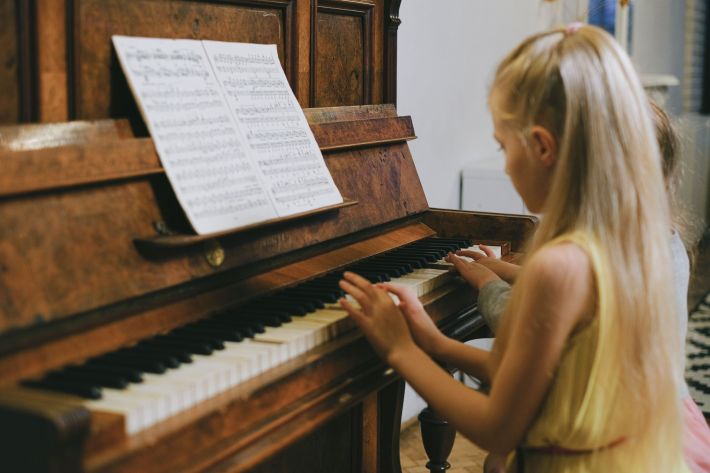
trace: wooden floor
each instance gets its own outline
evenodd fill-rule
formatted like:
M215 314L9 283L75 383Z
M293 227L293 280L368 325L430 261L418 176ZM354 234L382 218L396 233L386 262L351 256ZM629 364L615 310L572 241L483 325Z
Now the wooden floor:
M403 473L429 473L425 466L428 460L424 451L418 423L413 424L404 428L401 434L400 451L401 464ZM479 473L483 471L482 467L486 453L470 442L462 436L457 434L452 453L448 460L452 467L446 473ZM694 263L694 269L689 288L688 301L688 306L690 310L699 302L701 297L710 289L710 238L706 238L704 242L700 247Z

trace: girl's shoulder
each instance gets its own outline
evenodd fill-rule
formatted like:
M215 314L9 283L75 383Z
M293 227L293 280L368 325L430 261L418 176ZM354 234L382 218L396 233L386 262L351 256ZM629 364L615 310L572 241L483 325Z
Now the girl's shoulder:
M549 282L554 282L563 283L571 277L585 279L593 274L592 262L588 253L588 249L575 240L565 240L561 239L552 242L542 247L533 254L526 265L529 271L534 272L539 277L545 278Z
M595 291L595 276L592 261L587 251L578 242L561 240L544 246L531 255L520 276L518 283L522 285L530 296L539 298L545 312L568 320L573 326L587 321L593 314Z

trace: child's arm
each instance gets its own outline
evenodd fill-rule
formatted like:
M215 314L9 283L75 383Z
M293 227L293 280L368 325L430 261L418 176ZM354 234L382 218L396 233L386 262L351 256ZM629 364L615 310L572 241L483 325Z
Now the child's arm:
M514 282L517 277L520 270L520 266L512 263L506 262L496 258L495 253L488 247L484 245L479 245L479 247L483 252L468 250L460 250L455 253L458 256L463 256L473 258L475 262L484 266L491 270L503 280L510 284Z
M397 296L399 302L398 307L403 315L409 329L416 344L426 353L438 360L453 366L485 382L490 382L490 353L464 344L448 337L442 333L424 309L416 294L410 289L396 284L380 283L378 287Z
M471 390L450 377L414 343L403 317L386 292L371 285L364 279L350 273L340 285L360 303L361 310L343 301L343 305L381 356L405 378L434 409L450 421L454 427L477 444L490 451L507 453L520 443L544 400L567 340L574 329L592 310L593 281L587 255L570 243L542 250L531 259L519 282L522 292L518 311L508 333L502 343L502 355L493 380L491 394L487 396Z
M510 287L497 273L481 263L490 259L477 252L466 252L461 256L450 252L445 259L452 264L455 271L473 287L479 290L479 309L490 328L496 333L509 295ZM472 254L477 254L478 261L469 261L462 257Z

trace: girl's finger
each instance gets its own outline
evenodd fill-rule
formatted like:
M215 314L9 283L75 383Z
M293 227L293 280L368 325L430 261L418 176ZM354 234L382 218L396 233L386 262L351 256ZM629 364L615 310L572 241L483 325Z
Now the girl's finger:
M346 271L344 274L344 279L351 284L355 286L359 289L364 293L370 294L373 288L373 286L370 281L357 274L352 272Z
M477 260L486 257L486 254L477 251L471 250L458 250L455 255L469 257L475 259L473 260Z
M491 258L496 258L496 254L495 253L489 246L481 244L479 244L479 249L481 249L485 254L487 256Z
M453 264L458 261L461 261L459 257L456 254L449 252L445 258L445 260Z
M406 292L406 288L402 286L394 284L388 283L377 283L377 287L394 294L402 299Z
M466 265L470 264L474 264L472 262L468 262L453 254L449 254L449 258L448 261L453 264L454 268L460 273L462 272L462 269L465 269Z
M366 321L366 315L360 310L356 308L351 304L344 298L340 298L338 302L350 315L356 322L359 326Z
M353 297L360 305L360 306L366 310L368 310L369 304L369 299L368 295L358 288L349 282L345 280L339 281L339 286L345 291Z

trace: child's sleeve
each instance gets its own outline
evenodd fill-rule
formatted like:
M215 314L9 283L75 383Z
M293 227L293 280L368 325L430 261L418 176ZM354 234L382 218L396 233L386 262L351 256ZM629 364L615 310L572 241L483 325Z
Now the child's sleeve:
M497 280L488 283L480 288L478 296L478 309L491 330L495 334L499 326L506 306L510 297L511 285L502 280Z

